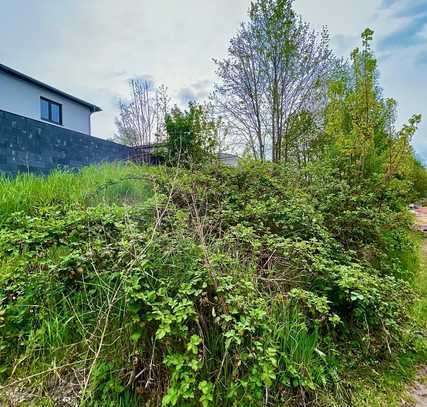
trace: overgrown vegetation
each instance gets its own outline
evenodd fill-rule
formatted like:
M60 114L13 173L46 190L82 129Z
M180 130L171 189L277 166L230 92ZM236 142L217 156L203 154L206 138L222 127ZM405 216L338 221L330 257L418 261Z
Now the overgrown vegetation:
M168 135L164 147L164 155L167 163L174 165L189 166L211 161L214 156L215 150L217 146L217 121L208 118L206 109L202 106L195 103L190 103L188 111L183 112L176 107L166 116L165 121L166 130Z
M0 357L1 397L13 405L143 406L347 406L398 405L400 397L389 388L401 389L402 381L411 375L417 362L425 362L425 300L425 276L420 276L419 239L407 204L425 197L425 169L414 159L410 141L421 118L415 114L400 130L395 128L395 101L383 98L376 79L376 61L370 46L373 31L364 31L362 48L354 51L349 65L335 65L323 83L311 83L317 92L326 91L319 110L311 111L312 98L297 111L278 112L280 81L264 89L273 119L287 128L261 131L271 141L253 146L261 160L242 159L237 167L225 167L212 160L218 123L207 118L205 109L193 103L185 113L176 109L165 119L169 165L147 168L129 164L88 168L77 174L55 173L47 178L24 176L0 182ZM255 34L271 40L302 31L314 41L312 34L293 12L289 1L259 1L251 8ZM298 62L298 50L290 43L274 52L290 53L283 63ZM243 28L238 41L254 39ZM266 159L271 146L272 162ZM279 37L272 32L280 27Z
M377 364L394 363L401 351L411 352L421 345L422 334L409 312L415 294L410 287L417 265L414 261L418 248L411 236L410 219L405 211L376 213L376 199L359 195L360 204L349 203L346 194L337 194L337 188L347 192L351 186L342 181L333 191L323 178L316 177L317 169L298 177L280 166L247 161L238 168L207 167L196 172L163 167L150 171L132 169L134 179L124 181L136 186L142 176L151 186L152 196L130 204L126 193L103 202L44 200L38 206L26 207L3 220L0 234L1 262L1 345L2 375L7 385L2 396L33 390L33 402L58 404L65 393L75 404L86 405L227 405L295 405L307 403L351 405L352 379L346 374L356 367L377 368ZM128 167L115 167L118 176L129 171ZM349 228L361 232L347 236ZM398 245L406 250L389 250ZM85 179L86 173L72 177Z
M104 165L100 166L94 166L82 169L80 173L54 172L46 178L36 176L29 174L21 174L12 181L5 177L0 177L0 220L11 218L12 214L19 211L28 212L39 207L54 205L89 205L94 206L101 203L110 204L121 202L135 203L143 200L151 194L150 187L147 178L154 169L147 167L141 171L141 167L130 165Z

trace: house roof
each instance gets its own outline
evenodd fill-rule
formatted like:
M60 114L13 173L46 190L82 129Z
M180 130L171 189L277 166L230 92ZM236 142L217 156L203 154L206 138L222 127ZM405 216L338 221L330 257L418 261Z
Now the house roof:
M49 91L85 106L89 108L92 113L101 111L102 109L95 105L73 96L54 87L37 80L15 70L11 68L0 63L0 72L5 72L13 76L25 81L36 85Z

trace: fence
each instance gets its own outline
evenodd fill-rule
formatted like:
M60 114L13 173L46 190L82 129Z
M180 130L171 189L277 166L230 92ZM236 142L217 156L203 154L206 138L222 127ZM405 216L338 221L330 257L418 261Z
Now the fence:
M76 170L86 165L132 159L135 153L134 149L126 146L73 131L57 126L24 117L0 110L0 172L12 176L20 172L28 172L42 174L47 174L54 169Z

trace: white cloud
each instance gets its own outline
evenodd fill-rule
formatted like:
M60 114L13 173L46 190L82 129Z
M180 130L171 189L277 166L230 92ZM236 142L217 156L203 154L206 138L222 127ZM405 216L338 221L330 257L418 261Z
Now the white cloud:
M326 0L313 2L313 0L295 0L295 6L297 11L301 13L305 19L318 29L323 26L327 25L331 33L347 36L356 36L366 28L372 18L375 11L381 4L381 0L360 0L356 1L350 0Z
M217 0L213 2L206 0L120 0L63 0L59 2L55 0L15 0L2 5L2 15L7 16L0 26L0 37L9 39L2 44L0 61L37 78L101 106L104 111L93 116L93 130L96 135L107 138L114 133L114 117L117 112L115 102L118 97L125 97L127 93L127 78L150 74L158 84L164 83L175 97L182 88L190 87L200 81L215 79L212 58L225 56L229 40L246 14L249 0Z
M101 106L104 111L93 116L94 134L107 138L113 134L117 99L127 95L127 80L133 76L151 75L157 84L167 85L176 103L185 92L202 98L209 89L211 81L215 80L213 58L220 58L226 54L229 39L237 30L240 22L245 19L250 0L63 0L16 0L2 2L2 22L0 26L0 37L4 39L0 53L0 62L15 68ZM368 26L374 29L381 70L381 82L387 96L394 96L400 103L401 121L416 112L423 113L427 121L427 106L424 102L427 85L427 63L419 63L427 60L426 40L412 46L392 49L380 46L383 40L414 23L414 16L427 9L426 0L322 0L294 0L298 12L317 29L327 25L331 34L332 46L340 56L347 56L353 47L359 44L361 32ZM415 147L427 157L427 144L421 136L427 132L425 124L415 141ZM424 39L427 33L425 26L417 35Z
M427 41L427 24L425 24L422 29L418 34L421 38Z
M210 93L213 87L213 82L209 80L201 80L194 83L187 87L180 89L177 94L177 98L180 105L185 108L189 102L198 101L202 102L207 100Z
M423 115L424 120L412 143L417 153L427 164L427 105L424 101L427 87L427 41L414 41L408 46L393 48L384 43L393 35L398 35L402 30L409 29L404 35L410 35L422 37L426 35L426 25L416 32L416 25L417 19L427 13L427 0L400 0L396 1L382 0L362 0L358 1L346 0L326 0L313 4L313 0L296 0L297 9L311 23L318 29L323 25L327 25L331 34L331 43L337 54L344 57L348 56L352 48L360 45L360 33L367 27L372 28L375 32L374 46L379 60L380 78L380 84L384 89L385 96L395 98L398 102L398 125L402 125L412 114L419 113Z

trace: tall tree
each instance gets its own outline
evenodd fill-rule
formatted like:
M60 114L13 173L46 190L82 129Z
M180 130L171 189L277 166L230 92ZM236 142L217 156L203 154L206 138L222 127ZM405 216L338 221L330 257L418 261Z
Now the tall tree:
M170 100L167 93L167 89L164 85L156 88L151 81L144 79L133 79L129 81L130 95L130 99L126 101L122 100L119 102L120 114L116 119L117 133L115 139L125 144L133 146L140 146L157 142L165 138L165 118L169 111Z
M327 154L332 155L333 160L340 165L343 172L351 180L357 181L363 178L371 178L382 184L386 184L396 176L408 176L413 167L413 154L410 142L421 120L421 115L413 115L401 129L397 130L395 124L397 102L393 99L383 99L382 91L378 84L377 62L370 46L374 32L367 28L362 34L362 49L356 48L351 55L351 65L347 71L343 71L341 77L330 82L329 91L329 100L326 112L325 139L331 141L327 145Z
M289 161L295 148L304 144L293 126L294 120L303 111L306 118L309 114L315 114L324 103L325 83L334 61L329 46L329 37L325 28L319 35L293 11L293 0L257 0L250 5L249 22L242 24L238 33L231 41L227 58L216 62L218 76L220 80L215 89L214 98L221 114L233 123L239 132L243 134L255 157L262 159L270 158L274 161Z
M229 57L221 61L214 60L217 65L217 73L222 82L216 85L214 100L222 116L231 123L234 137L242 136L250 148L255 158L264 160L266 156L266 139L264 117L265 111L264 107L265 103L265 78L263 74L260 59L256 52L257 46L254 35L249 28L242 24L239 34L230 41Z

